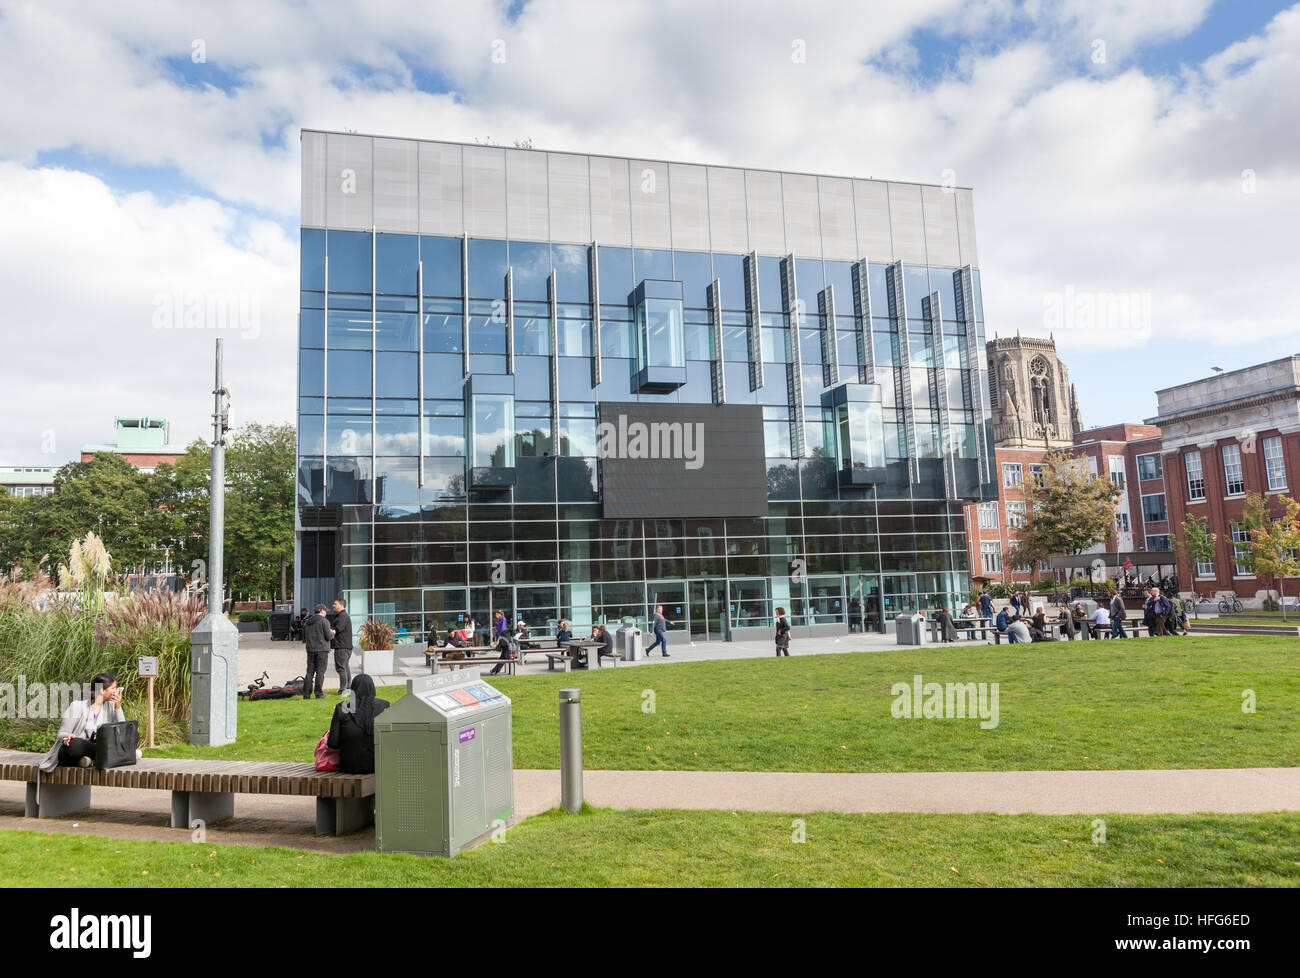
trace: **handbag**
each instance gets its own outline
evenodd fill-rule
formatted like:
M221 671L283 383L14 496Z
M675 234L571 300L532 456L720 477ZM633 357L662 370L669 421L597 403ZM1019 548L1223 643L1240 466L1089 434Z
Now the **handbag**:
M315 771L334 771L339 770L340 755L339 750L328 747L328 731L319 740L314 750L315 764Z
M126 721L104 724L97 729L95 737L95 768L103 770L136 764L139 738L137 721Z

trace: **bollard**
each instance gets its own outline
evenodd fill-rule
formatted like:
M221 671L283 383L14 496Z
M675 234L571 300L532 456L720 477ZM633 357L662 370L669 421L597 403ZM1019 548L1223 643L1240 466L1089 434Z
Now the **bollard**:
M583 800L582 736L580 689L560 689L560 724L562 807L572 815L581 811Z

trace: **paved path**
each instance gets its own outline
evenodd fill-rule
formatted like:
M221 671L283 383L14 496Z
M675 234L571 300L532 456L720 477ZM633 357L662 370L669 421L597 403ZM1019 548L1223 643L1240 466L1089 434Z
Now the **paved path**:
M591 805L619 809L708 809L806 814L814 811L1037 814L1244 813L1300 809L1300 768L1253 769L903 773L844 774L648 771L586 771L584 796ZM18 829L159 841L190 841L190 831L169 828L170 792L95 787L94 808L82 814L38 821L23 817L24 785L0 781L0 829ZM314 836L314 798L238 795L235 818L208 828L205 842L216 844L273 845L334 853L374 850L373 828L339 838ZM561 800L558 770L520 770L515 772L516 813L519 820L559 806Z
M637 808L712 809L798 813L814 811L1041 814L1157 813L1241 813L1300 809L1300 768L1253 769L892 773L778 773L667 771L586 771L583 796L593 806L623 809ZM560 805L559 771L516 771L516 807L526 815Z
M305 649L301 642L271 641L269 633L243 633L240 637L238 672L239 688L243 688L266 671L273 682L281 682L303 674L305 669ZM774 657L774 649L771 641L702 642L691 643L687 638L670 635L670 656L666 660L656 651L652 657L633 662L622 662L614 668L657 668L687 662ZM791 656L899 649L894 635L854 634L793 640ZM407 644L396 649L393 675L375 677L379 685L403 685L408 677L428 674L423 655L423 646ZM539 651L527 655L527 661L517 671L526 675L547 673L547 660ZM327 693L338 688L331 657L328 662L325 684ZM987 647L989 642L963 640L953 645Z

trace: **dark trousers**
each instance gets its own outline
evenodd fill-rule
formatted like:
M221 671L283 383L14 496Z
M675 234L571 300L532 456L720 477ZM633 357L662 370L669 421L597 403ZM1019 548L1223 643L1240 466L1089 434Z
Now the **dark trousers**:
M308 651L303 690L303 698L310 698L313 693L313 676L314 678L314 694L318 697L322 697L324 677L327 666L328 652L316 652Z
M644 650L647 655L657 646L661 647L662 654L667 654L667 649L666 634L664 630L656 629L654 633L656 637L655 641Z
M785 644L778 643L776 646L776 655L789 657L789 649L788 642Z
M350 688L351 675L349 662L352 654L352 649L334 648L333 653L335 670L339 678L341 692Z
M66 766L76 766L81 757L96 758L95 741L81 738L74 738L67 744L60 745L58 756L58 764Z

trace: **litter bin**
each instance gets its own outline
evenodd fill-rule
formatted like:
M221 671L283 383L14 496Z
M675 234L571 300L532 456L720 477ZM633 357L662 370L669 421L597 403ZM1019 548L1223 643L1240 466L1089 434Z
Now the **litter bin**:
M919 645L924 644L926 637L926 624L924 619L920 614L904 613L898 615L896 619L896 641L898 645Z
M407 694L375 718L376 772L376 850L383 852L400 852L451 857L513 822L512 712L510 699L481 679L478 668L467 668L408 680Z
M273 611L269 619L269 628L272 641L283 641L288 639L290 627L293 617L292 612L284 611Z
M636 661L643 658L642 637L641 631L634 624L625 624L615 632L615 650L625 661Z

